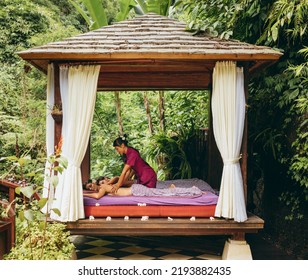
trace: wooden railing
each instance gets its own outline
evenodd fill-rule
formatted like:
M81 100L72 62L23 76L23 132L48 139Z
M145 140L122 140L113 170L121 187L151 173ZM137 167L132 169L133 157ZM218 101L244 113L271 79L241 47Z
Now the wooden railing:
M6 252L7 253L8 253L15 243L15 215L10 215L8 218L4 219L0 219L0 260ZM11 203L15 198L15 189L20 186L19 185L6 180L0 179L0 192L5 194L8 198L8 202ZM12 204L13 209L13 211L15 207L14 204Z

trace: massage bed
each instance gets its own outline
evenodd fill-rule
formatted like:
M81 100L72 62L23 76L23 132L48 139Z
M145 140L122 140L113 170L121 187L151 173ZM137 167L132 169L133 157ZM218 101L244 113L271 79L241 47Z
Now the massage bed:
M218 195L212 187L204 181L199 179L182 179L180 180L158 181L157 186L158 189L168 188L169 184L173 184L178 188L191 188L192 186L196 186L203 191L202 195L190 197L186 196L114 196L106 195L99 199L84 197L84 203L85 215L87 218L122 217L167 217L171 218L176 217L201 217L206 218L214 216L215 209L218 198Z

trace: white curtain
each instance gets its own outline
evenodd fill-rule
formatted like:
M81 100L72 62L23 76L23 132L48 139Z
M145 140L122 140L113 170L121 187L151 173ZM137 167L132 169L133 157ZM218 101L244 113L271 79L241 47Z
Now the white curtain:
M46 109L46 143L47 157L54 152L54 126L55 126L53 117L51 115L54 103L54 65L49 63L48 67L47 80L47 89L46 96L47 94ZM50 187L48 181L44 177L44 181L43 196L44 198L48 198L48 204L41 210L44 212L49 211L54 197L54 190L51 184ZM46 161L45 168L45 175L50 176L49 172L50 165L48 161Z
M235 62L227 61L229 62L217 62L214 69L213 76L212 108L213 126L214 137L223 160L223 171L221 181L219 197L215 212L215 216L233 219L238 222L242 222L247 220L246 206L244 196L243 183L239 161L240 159L240 151L242 142L245 116L245 104L244 85L243 68L237 68Z
M60 81L63 113L62 134L63 139L62 154L68 161L68 166L63 173L59 175L59 183L56 189L53 208L60 209L61 217L52 211L50 218L64 222L69 221L75 221L84 218L83 196L82 189L82 183L80 166L86 151L90 134L95 104L98 77L100 66L71 66L69 67L60 67Z

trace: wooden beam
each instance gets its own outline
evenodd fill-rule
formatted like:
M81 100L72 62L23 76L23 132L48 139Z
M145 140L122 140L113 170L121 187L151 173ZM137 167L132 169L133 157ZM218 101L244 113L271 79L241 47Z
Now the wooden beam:
M157 73L159 72L151 73L142 72L134 73L116 73L112 72L100 75L98 82L98 90L108 90L115 89L119 90L152 89L196 89L206 89L210 82L210 75L206 73L185 73L181 72L175 73L163 73L165 72Z
M127 52L123 51L119 52L108 52L103 53L93 52L84 52L77 50L74 52L66 52L51 50L41 50L37 51L33 49L31 50L19 52L18 55L25 60L33 60L31 61L40 60L52 60L56 61L65 60L74 60L80 61L91 60L95 61L104 60L111 60L124 59L122 60L148 59L185 60L211 60L220 61L224 60L245 61L252 61L256 60L267 61L277 61L280 57L282 53L271 51L270 53L258 52L240 49L236 50L233 49L228 51L224 49L207 50L207 52L201 53L190 53L186 51L180 52L138 52Z
M121 218L114 218L110 221L103 219L87 220L89 219L80 220L73 222L69 222L65 225L71 234L98 235L106 235L119 236L123 235L142 236L172 236L176 235L180 236L215 235L231 235L236 240L243 238L245 233L257 233L264 225L264 221L255 215L249 214L247 222L239 223L232 220L216 218L214 221L207 218L199 218L191 222L189 218L175 218L171 221L165 218L150 218L146 221L136 218L132 218L126 221Z

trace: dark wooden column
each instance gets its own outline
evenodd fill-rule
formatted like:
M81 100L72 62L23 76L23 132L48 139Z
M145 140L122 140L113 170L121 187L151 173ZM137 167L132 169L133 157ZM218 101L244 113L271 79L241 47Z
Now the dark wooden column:
M55 63L54 66L54 104L58 106L59 106L62 104L60 91L60 84L59 69L59 65ZM54 145L55 144L56 146L59 142L61 137L62 131L62 120L60 121L55 121Z
M89 141L87 149L85 155L81 164L81 169L82 181L83 183L89 180L90 178L90 138Z
M247 171L248 151L247 153L248 147L248 119L247 112L248 92L249 72L248 63L243 64L244 78L244 89L246 106L245 115L245 119L242 144L241 148L241 152L242 156L240 163L243 181L244 194L246 205L247 203Z

